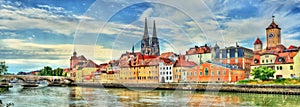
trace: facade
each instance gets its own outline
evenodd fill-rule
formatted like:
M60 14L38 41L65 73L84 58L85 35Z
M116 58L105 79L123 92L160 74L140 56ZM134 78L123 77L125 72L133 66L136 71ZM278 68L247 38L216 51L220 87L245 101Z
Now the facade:
M230 66L222 64L215 64L206 62L206 63L201 64L192 68L188 70L187 81L190 82L235 82L239 80L243 80L244 78L244 71L230 68Z
M220 49L216 51L216 56L215 61L223 64L232 65L236 65L238 69L241 69L245 71L245 78L248 78L250 74L251 68L250 66L254 55L253 51L250 49L236 45L234 48L234 46L228 47L224 49Z
M120 71L119 76L120 82L127 83L158 83L158 76L159 72L158 67L158 59L156 56L152 56L142 55L142 54L138 52L139 53L128 53L128 54L121 57L119 67L120 65Z
M151 43L150 40L150 38L148 33L147 18L145 18L145 22L144 33L143 39L141 41L141 54L146 55L155 56L159 56L160 54L159 42L157 36L156 29L156 25L154 20L153 27L153 34L151 39Z
M211 47L210 47L205 44L204 46L199 46L201 47L196 46L192 48L191 48L187 51L186 52L187 59L188 61L192 61L196 63L196 64L200 64L208 61L212 61L213 55L212 50L211 52Z
M178 60L177 59L173 67L173 78L174 76L173 82L187 82L187 71L193 67L197 65L197 64L191 61L187 61L185 58L185 56L181 55L179 55Z
M169 82L173 82L173 66L175 62L177 59L175 53L171 52L165 52L167 53L162 53L160 57L158 58L160 58L159 65L159 82L162 83Z
M296 76L299 77L300 77L300 51L298 51L298 52L294 57L294 71Z
M254 46L255 54L253 59L251 63L251 69L259 68L260 67L265 66L272 69L276 71L274 75L274 78L291 78L298 77L300 76L298 72L299 60L299 56L298 54L299 48L295 46L291 46L288 48L281 44L281 29L274 21L274 15L271 23L266 29L266 42L267 44L266 49L258 49L262 47L262 44L259 38L255 41Z

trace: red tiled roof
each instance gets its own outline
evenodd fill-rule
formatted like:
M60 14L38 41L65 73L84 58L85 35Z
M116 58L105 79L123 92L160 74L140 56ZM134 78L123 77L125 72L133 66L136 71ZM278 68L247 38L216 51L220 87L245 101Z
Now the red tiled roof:
M288 47L288 50L291 50L298 49L298 47L291 45Z
M284 53L279 53L277 58L276 59L275 63L277 64L284 63L293 63L294 62L293 57L299 52L282 52ZM284 61L283 62L279 62L279 58L283 58Z
M261 41L258 37L254 43L254 45L258 44L262 44L262 42Z
M194 62L183 60L179 60L181 59L177 60L176 61L174 67L192 67L198 65Z
M191 48L187 51L186 52L187 55L200 54L206 53L210 53L211 51L210 47L209 47L206 45L202 46L199 46L201 47L196 46L192 48Z
M82 55L77 58L80 60L86 60L84 61L88 60Z
M272 22L266 29L270 29L275 28L282 29L280 28L279 28L277 24L273 21Z
M260 55L259 54L255 54L252 60L251 65L255 65L259 64L260 64ZM254 62L254 60L258 60L258 63L256 64Z
M176 54L172 52L166 52L164 53L163 53L158 57L163 58L169 58L170 56Z
M98 65L91 60L88 60L85 66L86 67L98 67Z

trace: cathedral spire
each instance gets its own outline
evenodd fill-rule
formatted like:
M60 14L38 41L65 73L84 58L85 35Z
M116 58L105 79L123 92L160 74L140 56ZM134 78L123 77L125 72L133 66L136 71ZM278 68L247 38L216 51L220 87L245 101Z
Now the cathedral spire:
M156 26L155 21L154 19L153 28L153 34L152 38L155 38L153 37L157 38L156 30Z
M145 39L149 38L148 29L147 22L147 18L145 18L144 32L144 35L143 39ZM149 43L149 42L148 41L148 43Z

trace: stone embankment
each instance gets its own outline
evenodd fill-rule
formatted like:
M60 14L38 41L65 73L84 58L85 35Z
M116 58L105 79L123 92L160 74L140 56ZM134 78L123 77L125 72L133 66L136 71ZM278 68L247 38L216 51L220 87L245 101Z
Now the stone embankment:
M166 83L162 84L148 83L120 83L89 83L83 82L85 83L77 83L77 86L103 88L130 88L145 89L149 89L170 90L179 90L200 91L208 91L229 92L250 93L271 94L281 94L296 95L300 95L300 85L256 85L242 84L244 85L236 84L231 84L211 83Z

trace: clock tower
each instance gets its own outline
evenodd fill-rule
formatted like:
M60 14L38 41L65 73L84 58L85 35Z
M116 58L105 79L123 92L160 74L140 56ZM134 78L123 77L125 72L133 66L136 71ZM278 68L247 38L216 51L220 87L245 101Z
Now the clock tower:
M266 34L267 46L266 48L267 50L273 47L276 47L277 45L281 45L281 28L278 27L278 26L274 21L275 16L272 16L272 22L266 29Z

